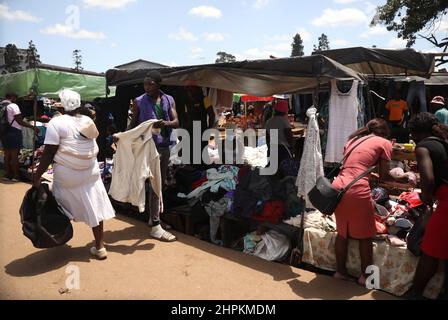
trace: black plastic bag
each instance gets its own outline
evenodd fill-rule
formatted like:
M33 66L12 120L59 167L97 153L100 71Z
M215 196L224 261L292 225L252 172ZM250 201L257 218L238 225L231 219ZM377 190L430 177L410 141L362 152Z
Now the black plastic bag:
M34 247L39 248L50 248L63 245L69 241L73 235L73 229L69 218L65 215L60 207L57 203L47 184L41 184L38 189L33 187L26 193L20 208L20 214L23 234L32 241Z

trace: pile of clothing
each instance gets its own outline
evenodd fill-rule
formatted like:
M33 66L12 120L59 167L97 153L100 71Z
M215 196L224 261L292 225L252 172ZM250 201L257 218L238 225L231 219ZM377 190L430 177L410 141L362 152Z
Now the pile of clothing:
M239 183L235 191L234 202L232 214L251 219L273 223L278 223L283 219L293 217L300 214L303 204L297 196L297 188L295 184L295 177L288 176L278 181L272 177L261 175L259 169L254 170L247 166L240 169L239 176Z
M382 236L391 246L406 246L406 240L408 234L421 215L424 213L425 207L420 199L419 193L415 191L402 193L399 197L397 201L390 200L388 193L384 188L377 188L372 191L372 197L375 202L376 210L375 218L376 222L377 233Z
M221 217L226 213L232 210L234 191L238 183L238 176L239 168L231 165L223 165L216 168L211 168L205 171L198 170L191 166L170 167L168 175L169 186L164 192L164 200L165 208L177 212L181 211L196 214L197 210L192 210L195 206L200 205L209 217L210 227L210 241L218 245L222 245L221 241L217 239L217 235ZM197 217L200 221L202 217Z
M327 232L336 232L336 223L334 215L328 216L323 214L317 210L313 210L308 212L305 212L303 229L311 228L323 230ZM285 220L284 222L299 228L301 227L301 215Z

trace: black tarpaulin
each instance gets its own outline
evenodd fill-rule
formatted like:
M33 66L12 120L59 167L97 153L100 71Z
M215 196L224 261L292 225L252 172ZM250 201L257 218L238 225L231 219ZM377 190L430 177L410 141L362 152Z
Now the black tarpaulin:
M304 57L273 59L202 65L158 69L163 75L163 84L177 86L194 85L212 88L216 88L232 92L242 92L253 95L262 96L267 96L275 94L294 92L314 88L319 84L326 84L332 79L362 79L362 75L345 66L327 57L319 55ZM149 70L143 69L131 71L112 69L107 71L106 76L108 85L113 86L140 84Z
M425 54L417 52L411 48L397 50L375 49L360 47L348 48L324 51L319 52L319 54L326 56L358 72L368 75L398 75L402 74L419 76L429 78L434 70L435 62L435 58L433 54Z

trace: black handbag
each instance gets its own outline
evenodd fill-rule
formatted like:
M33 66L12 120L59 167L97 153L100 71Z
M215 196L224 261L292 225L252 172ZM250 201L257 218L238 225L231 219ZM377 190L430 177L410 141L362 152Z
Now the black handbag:
M360 180L367 176L375 170L376 166L371 167L355 179L348 185L344 189L340 190L332 186L332 182L325 176L320 177L316 180L316 184L314 188L308 193L308 198L312 205L318 210L322 213L326 215L332 215L334 212L338 204L347 190L348 190L356 183ZM360 142L347 153L342 162L344 162L352 152L357 147L364 142L373 136L370 136Z

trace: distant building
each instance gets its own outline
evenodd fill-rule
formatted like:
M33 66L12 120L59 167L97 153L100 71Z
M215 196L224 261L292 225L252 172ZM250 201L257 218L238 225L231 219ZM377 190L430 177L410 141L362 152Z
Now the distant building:
M168 67L168 66L153 62L141 59L139 59L137 60L120 65L114 67L115 69L126 70L151 69L157 69L161 68Z
M6 68L5 57L4 57L6 49L5 47L0 47L0 74L5 74L9 73ZM21 70L26 70L27 66L26 62L27 50L28 49L18 49L18 53L20 61L20 67L23 69Z

